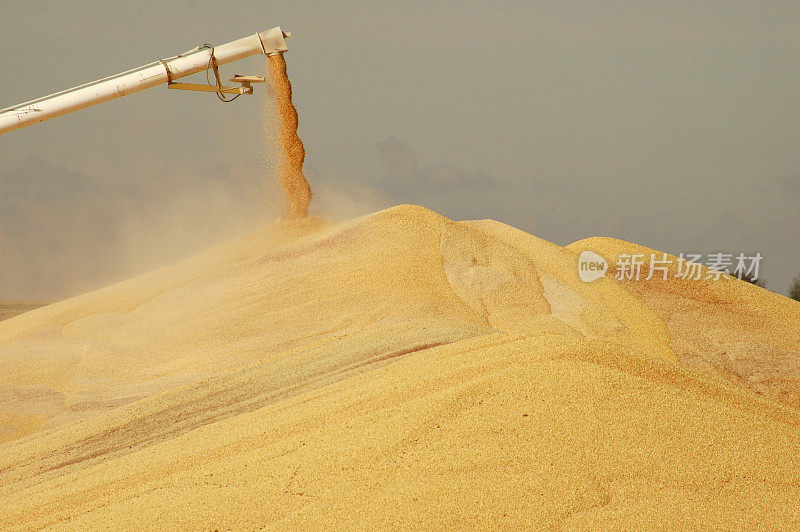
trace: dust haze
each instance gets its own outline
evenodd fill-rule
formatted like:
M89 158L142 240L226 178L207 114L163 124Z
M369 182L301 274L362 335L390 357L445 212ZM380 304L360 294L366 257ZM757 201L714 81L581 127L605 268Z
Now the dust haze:
M263 157L248 164L236 165L219 164L206 168L189 166L151 175L94 175L51 163L33 154L21 165L0 171L0 299L56 301L109 285L196 254L284 215L287 201L280 177L285 169L285 159L278 134L280 121L273 98L266 98L262 93L265 126ZM347 219L390 206L390 200L378 189L352 182L328 180L319 184L313 212L335 221Z
M265 179L256 168L215 167L203 172L189 171L150 176L143 180L109 184L109 180L52 164L32 155L23 167L10 168L0 174L0 296L4 299L26 299L59 300L69 296L69 270L72 266L72 295L104 286L202 251L252 227L276 214L275 199L263 186Z

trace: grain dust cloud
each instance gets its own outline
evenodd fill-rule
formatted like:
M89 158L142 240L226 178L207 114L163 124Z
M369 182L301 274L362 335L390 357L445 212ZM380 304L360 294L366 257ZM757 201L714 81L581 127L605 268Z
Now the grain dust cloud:
M298 115L292 100L292 87L287 72L285 60L282 54L274 54L267 57L267 69L269 73L271 88L271 95L275 99L280 121L279 132L280 140L284 155L280 176L282 186L287 196L288 201L286 217L297 219L307 217L312 194L310 186L303 172L303 165L305 157L305 151L303 143L297 134L298 122Z

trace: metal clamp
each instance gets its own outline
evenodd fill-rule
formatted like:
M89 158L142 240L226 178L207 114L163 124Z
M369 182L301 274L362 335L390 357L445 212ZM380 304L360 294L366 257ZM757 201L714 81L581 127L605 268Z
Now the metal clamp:
M210 48L210 54L209 63L214 73L216 85L212 85L209 80L208 84L183 83L173 82L168 63L164 60L160 60L167 72L167 84L169 89L189 90L216 93L219 98L224 101L232 101L223 99L225 94L233 94L237 96L243 94L252 94L253 90L252 83L261 83L265 82L265 78L258 76L245 76L235 75L230 81L240 83L241 87L228 87L224 86L220 75L218 62L214 54L214 46L206 44L195 49L195 52L205 48Z

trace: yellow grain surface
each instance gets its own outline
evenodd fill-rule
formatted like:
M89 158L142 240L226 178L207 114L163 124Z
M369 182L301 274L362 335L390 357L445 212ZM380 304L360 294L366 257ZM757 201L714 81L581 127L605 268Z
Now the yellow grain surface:
M712 355L736 342L763 340L754 362L745 348L736 353L741 367L768 366L776 376L797 357L798 304L739 283L682 290L669 284L638 287L607 279L585 285L577 279L577 243L565 249L494 221L453 222L421 207L401 206L333 226L316 220L268 227L178 265L0 322L0 438L0 528L277 528L454 527L639 528L800 527L800 412L767 382L736 378ZM703 341L680 318L685 311L697 318ZM782 314L773 320L747 317L768 311ZM705 365L687 363L689 351L706 361Z

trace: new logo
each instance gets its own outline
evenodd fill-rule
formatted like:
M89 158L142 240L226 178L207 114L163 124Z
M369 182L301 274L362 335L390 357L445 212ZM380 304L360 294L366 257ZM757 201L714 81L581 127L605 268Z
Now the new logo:
M581 280L588 283L596 280L604 276L608 269L608 262L600 255L592 251L586 250L579 255L578 264L578 273Z

